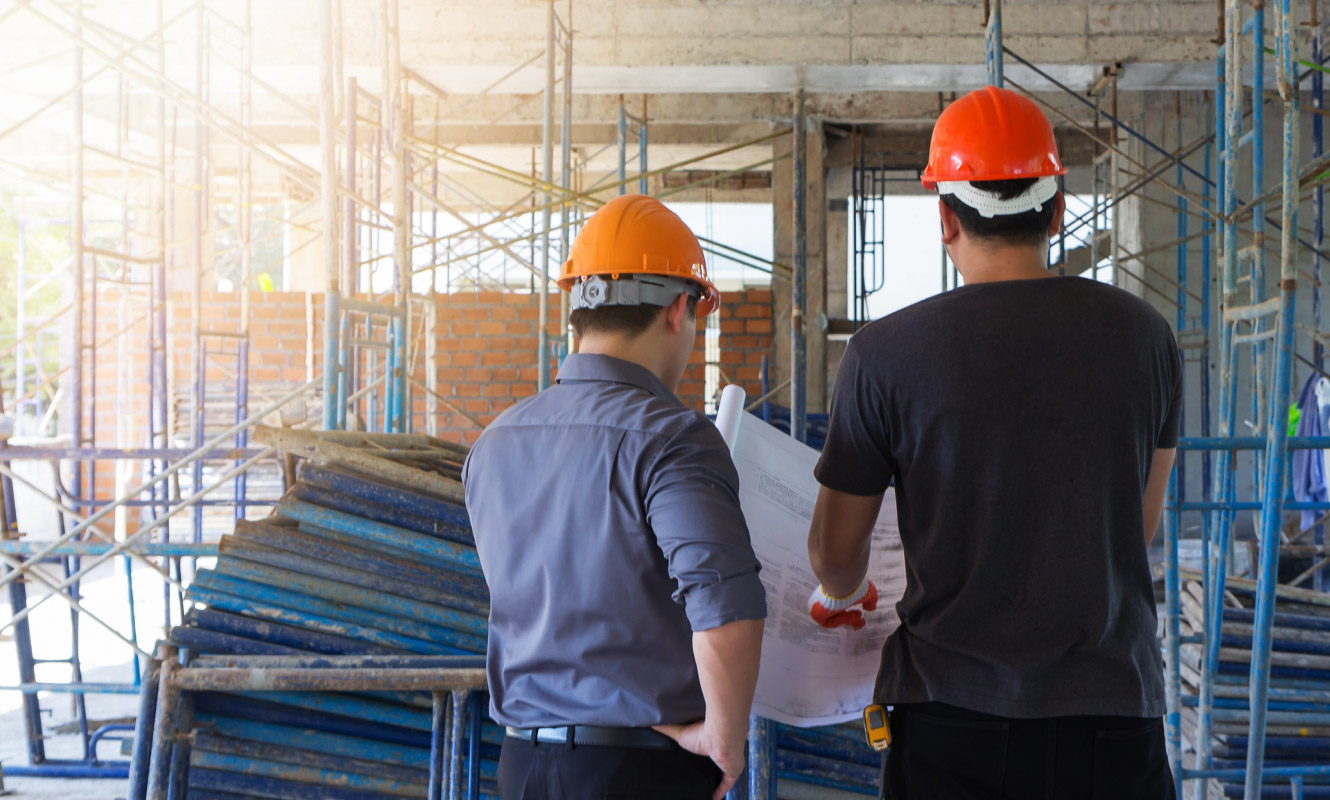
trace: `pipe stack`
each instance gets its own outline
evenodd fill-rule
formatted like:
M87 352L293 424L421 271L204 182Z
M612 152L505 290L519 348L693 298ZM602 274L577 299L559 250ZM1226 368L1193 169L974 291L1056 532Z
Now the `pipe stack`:
M185 596L198 604L169 635L189 663L202 655L285 656L311 654L335 656L474 655L478 665L485 646L488 597L465 510L462 505L344 468L304 463L298 481L267 520L241 522L220 543L216 566L199 571ZM428 796L434 713L429 692L190 691L180 727L193 731L187 770L172 768L172 780L187 780L187 797L208 800L242 797L352 799ZM483 796L493 796L501 729L488 721L465 728L461 751L471 751L470 736L478 733L479 744L475 786ZM467 713L481 714L481 703L473 702Z
M486 642L488 598L465 508L453 500L352 467L305 462L294 485L267 520L238 522L233 533L221 539L216 566L200 570L185 595L196 604L169 636L186 666L224 656L355 656L363 659L470 655L480 665ZM186 796L198 800L232 800L239 797L351 800L429 796L431 747L440 746L433 732L444 722L428 691L185 691L178 728L193 733L187 757L171 767L171 780L186 782ZM775 770L783 787L794 783L875 795L879 756L864 744L857 725L808 730L778 726ZM463 782L479 796L497 796L495 780L502 729L487 718L483 697L477 695L459 711L459 751L475 753L478 769L468 760ZM149 695L159 689L156 680L145 682L144 719L153 717ZM147 796L144 780L131 781L131 800ZM136 754L139 775L147 774L147 748ZM139 730L140 739L160 732Z
M1330 606L1280 596L1275 610L1265 765L1269 768L1330 764ZM1245 768L1248 748L1251 647L1254 616L1254 597L1246 583L1230 579L1230 595L1223 614L1219 672L1215 677L1212 717L1214 768ZM1203 650L1200 642L1181 645L1180 669L1184 681L1194 696L1184 698L1184 736L1194 744L1196 733L1196 708ZM1202 632L1204 591L1200 582L1189 581L1181 598L1186 637ZM1330 777L1307 777L1301 795L1306 798L1330 798ZM1261 797L1288 798L1295 796L1287 778L1267 777ZM1219 783L1225 797L1243 797L1244 785L1236 781Z

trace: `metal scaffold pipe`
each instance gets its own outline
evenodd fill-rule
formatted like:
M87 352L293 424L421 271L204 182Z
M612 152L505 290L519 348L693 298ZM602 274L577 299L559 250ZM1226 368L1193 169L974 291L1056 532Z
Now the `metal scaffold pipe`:
M352 75L346 79L346 94L343 108L346 128L344 151L344 184L347 190L343 208L343 256L341 285L348 294L353 294L357 291L356 238L357 225L355 196L357 180L356 170L357 142L357 108L358 90L356 78Z
M168 170L167 143L169 134L166 97L159 93L157 100L156 164L158 168L156 194L158 205L155 228L157 248L162 257L152 268L149 303L151 317L147 339L149 354L149 428L145 443L152 448L165 447L169 444L168 419L168 385L169 381L167 343L168 331L167 278L170 255L168 251L168 211L171 191ZM159 72L166 72L166 37L164 19L164 0L156 0L157 37L156 67ZM153 476L164 471L167 462L162 459L155 459L147 463L147 475ZM162 500L169 496L164 486L154 485L150 491L152 500ZM152 510L154 517L165 505L155 505ZM164 587L163 592L169 609L169 590ZM170 564L164 560L165 571L169 572Z
M1283 184L1280 292L1281 305L1277 329L1273 387L1268 409L1269 425L1260 525L1260 557L1252 649L1250 708L1245 795L1246 800L1258 800L1262 794L1273 635L1282 517L1288 462L1286 411L1291 391L1295 326L1296 272L1296 241L1300 115L1298 94L1292 82L1296 43L1292 35L1290 0L1277 0L1275 11L1277 84L1284 103L1283 136ZM1258 16L1255 28L1255 59L1265 60L1260 46L1262 22Z
M73 301L74 311L72 343L72 369L71 392L66 398L70 411L69 420L72 443L78 448L85 444L83 430L83 368L85 352L84 329L87 313L85 292L84 147L84 89L80 86L74 97L72 144L72 167L70 237L73 272ZM82 497L83 464L76 463L71 467L70 492L76 497ZM74 48L74 79L77 84L82 82L84 64L84 52L81 45ZM81 34L84 9L82 0L75 0L75 33Z
M417 137L408 137L409 141L423 154L457 163L504 180L537 190L544 194L557 195L568 200L597 207L605 202L592 198L619 188L620 183L603 184L584 192L578 192L515 170L493 163L450 147ZM660 167L626 178L627 182L645 180L668 172L680 170L686 166L770 141L791 134L791 128L779 128L768 133ZM544 206L524 209L509 216L494 220L491 224L535 211L543 210ZM556 205L564 200L545 201Z
M791 303L791 436L802 442L807 440L807 410L806 406L807 386L807 345L805 325L805 314L807 303L807 224L806 201L807 121L805 110L805 90L800 86L793 93L794 118L792 186L793 202L793 256L794 264Z
M620 93L618 106L617 127L618 166L617 170L618 184L618 195L626 194L627 174L627 115L624 100L624 96Z
M1001 0L989 0L985 0L986 21L985 32L985 58L989 84L998 87L1004 87L1001 9Z
M335 121L333 105L334 77L332 23L332 0L318 0L318 24L321 42L319 61L319 118L321 179L321 204L323 260L326 288L324 305L323 356L323 428L329 430L336 428L338 327L338 303L340 289L336 239L338 186L335 153Z
M540 253L538 280L538 325L537 346L538 390L544 391L550 384L549 330L549 277L550 261L549 257L551 217L551 194L548 188L553 180L553 140L552 121L555 78L555 19L554 0L547 0L546 15L546 78L543 96L542 121L542 179L546 189L543 195L544 209L542 213L542 234L539 245Z
M595 187L586 191L572 191L556 185L546 185L536 179L423 140L413 139L413 143L422 146L417 149L428 157L451 161L519 185L558 194L558 198L533 208L510 210L479 224L458 218L465 226L446 235L415 244L416 248L429 246L443 240L477 234L493 243L498 241L484 233L484 229L567 203L575 204L582 209L593 211L605 203L595 196L616 188L624 188L627 182L640 179L635 175L620 183ZM791 134L791 128L783 128L756 138L642 173L642 179L681 169L686 166ZM763 166L791 156L783 155L710 176L689 185L700 185ZM509 244L536 239L572 223L565 221L546 229L537 229L504 243L493 244L494 248L502 248ZM409 187L428 202L439 203L438 197L413 184ZM676 187L652 195L659 198L673 194L686 187ZM421 267L416 272L428 271L451 262L446 261L441 264ZM489 252L482 248L471 256ZM452 261L464 260L467 256L457 256ZM532 273L538 273L538 268L531 266ZM776 265L787 270L788 265Z
M1236 154L1243 118L1241 97L1241 4L1235 0L1228 0L1224 15L1226 45L1217 63L1217 74L1220 84L1216 97L1217 172L1220 245L1220 312L1237 305L1237 225L1224 220L1236 207L1238 174ZM1210 523L1212 537L1206 557L1212 585L1206 587L1206 629L1204 635L1197 731L1198 759L1202 768L1213 767L1211 734L1214 682L1219 669L1220 646L1215 619L1222 619L1227 574L1229 542L1233 517L1230 511L1217 509L1212 512ZM1221 320L1220 364L1219 437L1231 437L1235 434L1236 384L1234 377L1234 351L1235 324ZM1220 451L1217 455L1210 496L1221 502L1231 499L1231 471L1235 455L1230 451Z
M400 6L397 0L383 0L384 23L387 64L384 91L387 107L392 158L392 220L395 270L393 279L394 303L402 313L388 322L392 347L388 353L389 372L387 386L388 405L387 430L391 432L405 432L409 430L406 374L409 370L407 359L407 344L411 329L411 309L408 300L411 289L411 250L412 224L407 176L409 168L406 138L408 134L407 98L401 60L401 39Z
M1252 44L1252 83L1254 91L1252 98L1252 126L1248 135L1251 140L1251 180L1254 193L1264 186L1265 139L1264 120L1264 104L1260 99L1260 89L1264 84L1266 56L1264 52L1265 16L1263 3L1254 3L1251 20ZM1258 245L1253 252L1249 283L1252 304L1258 304L1266 299L1266 253L1264 247L1264 204L1257 204L1251 220L1254 243ZM1252 419L1255 424L1253 431L1257 436L1265 434L1263 411L1268 407L1265 401L1268 388L1266 378L1267 348L1264 342L1258 342L1253 349L1254 391L1252 398ZM1265 326L1265 319L1257 319L1255 333L1261 333ZM1237 146L1240 150L1244 143L1240 138ZM1258 475L1261 466L1258 455Z
M287 393L263 409L215 436L185 457L171 464L150 478L131 489L123 496L101 508L51 541L44 543L42 549L33 559L11 572L0 577L0 586L4 586L25 574L53 552L56 547L76 538L84 531L104 519L118 508L204 457L208 452L244 427L252 427L268 415L280 411L288 402L302 396L321 379L316 377ZM117 543L117 552L130 542Z
M564 39L561 94L562 105L561 116L561 184L566 189L572 187L572 39L571 0L569 0L567 18L563 22ZM571 229L570 219L578 211L572 203L566 203L561 207L560 216L561 227L559 267L569 258ZM565 353L572 349L572 337L569 321L570 315L570 294L560 292L560 341Z
M55 592L42 598L18 613L0 627L0 633L25 619L29 614L49 598L66 591L99 565L112 557L126 552L130 547L153 531L166 525L170 518L187 509L196 508L199 501L210 492L215 490L260 461L273 455L275 451L269 447L225 472L211 484L200 488L181 500L168 511L149 525L145 526L123 540L110 545L109 549L98 555L58 585ZM42 553L48 554L68 540L60 539L55 546L45 544L41 549ZM33 563L30 559L14 569L16 571Z
M240 175L238 214L240 261L240 278L238 285L240 296L240 313L235 392L236 399L235 422L241 422L248 413L250 339L250 295L252 272L252 216L253 194L252 156L248 148L239 147ZM253 51L252 32L252 0L244 0L244 20L241 58L243 66L240 84L241 102L241 122L247 129L253 125L252 68ZM235 516L237 520L244 518L247 495L247 473L241 472L236 479L233 496L236 501ZM237 433L235 443L237 448L246 447L248 433L243 429Z

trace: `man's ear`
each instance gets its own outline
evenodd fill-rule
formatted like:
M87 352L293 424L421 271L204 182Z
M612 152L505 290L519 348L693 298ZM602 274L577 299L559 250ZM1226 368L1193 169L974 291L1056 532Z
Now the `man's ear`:
M1054 196L1054 214L1048 230L1048 235L1050 239L1056 237L1061 229L1063 220L1065 215L1066 203L1064 193L1060 191Z
M955 213L940 197L938 203L942 227L942 244L949 246L955 243L961 232L960 220Z
M682 330L682 320L687 312L687 304L688 296L686 292L679 295L666 307L663 316L667 332L672 335L677 334Z

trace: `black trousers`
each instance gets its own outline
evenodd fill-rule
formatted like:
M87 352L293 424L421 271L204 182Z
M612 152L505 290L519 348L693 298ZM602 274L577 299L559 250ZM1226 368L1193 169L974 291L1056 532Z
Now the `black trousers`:
M679 749L656 749L554 744L507 737L503 742L498 771L499 795L505 800L709 800L722 779L722 772L710 759Z
M988 715L938 703L896 705L890 716L892 743L883 764L883 799L892 800L1175 800L1176 796L1166 754L1162 719L1103 716L1084 716L1035 719L1013 719Z

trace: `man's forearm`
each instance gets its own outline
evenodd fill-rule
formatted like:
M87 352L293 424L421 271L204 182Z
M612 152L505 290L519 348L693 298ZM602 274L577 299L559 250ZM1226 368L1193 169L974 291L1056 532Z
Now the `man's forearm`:
M758 670L764 620L740 620L711 629L693 633L693 649L706 706L705 724L721 742L733 747L745 739Z
M827 594L836 597L851 595L862 583L867 573L871 551L871 534L881 507L883 495L867 497L851 495L821 487L813 515L808 538L808 552L811 569Z
M847 557L843 556L838 559L810 548L810 559L812 570L826 593L834 597L845 597L856 591L868 573L869 550L865 547L862 553Z
M1154 452L1146 489L1143 496L1143 519L1146 547L1151 544L1160 521L1165 503L1168 483L1171 476L1175 457L1176 449L1159 449Z

